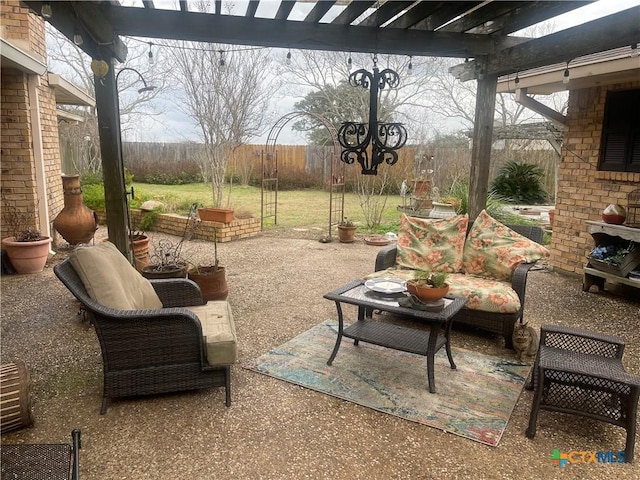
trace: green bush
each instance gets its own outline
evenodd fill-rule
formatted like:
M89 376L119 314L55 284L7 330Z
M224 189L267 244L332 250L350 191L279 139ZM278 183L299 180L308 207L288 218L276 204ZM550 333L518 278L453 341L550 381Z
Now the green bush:
M83 203L89 208L93 210L104 211L105 209L105 201L104 186L101 182L97 184L83 184L82 189Z
M103 183L103 177L101 171L85 171L81 176L80 180L83 187L87 185L95 185Z
M491 184L491 192L500 196L512 203L533 204L537 204L544 203L548 198L543 186L544 170L540 167L534 164L520 163L510 160L505 163L499 170L497 176Z

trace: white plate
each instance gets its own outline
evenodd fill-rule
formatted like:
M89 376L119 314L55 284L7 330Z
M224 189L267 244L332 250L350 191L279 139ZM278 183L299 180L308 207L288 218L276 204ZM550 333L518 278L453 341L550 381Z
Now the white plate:
M403 280L392 278L376 278L365 281L365 287L371 290L376 292L389 294L396 293L400 293L406 291L406 282Z

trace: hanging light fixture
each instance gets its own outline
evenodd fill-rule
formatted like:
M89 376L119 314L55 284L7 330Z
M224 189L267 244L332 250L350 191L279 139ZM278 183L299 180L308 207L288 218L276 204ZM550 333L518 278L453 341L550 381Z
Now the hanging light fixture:
M41 14L43 18L48 19L52 17L53 15L53 11L51 6L49 2L44 2L41 7Z
M286 64L289 65L291 64L291 61L292 55L290 51L291 50L289 50L286 56Z
M564 85L568 84L570 80L569 63L570 62L567 62L566 67L563 74L563 79L562 81Z
M77 26L74 30L73 39L74 44L77 46L81 46L84 42L84 41L83 37L79 30Z
M224 69L226 64L225 63L224 54L224 50L219 50L220 59L219 60L219 67L223 69Z
M154 59L152 49L153 44L154 43L150 42L149 43L148 61L149 65L153 65L154 63Z
M116 75L115 79L116 87L116 91L118 88L118 80L120 75L125 71L131 71L137 74L139 78L143 83L144 87L139 89L138 88L138 93L142 93L153 90L157 87L150 85L148 85L142 74L135 69L130 67L125 67L121 69Z
M401 123L391 123L379 122L377 118L378 104L378 91L386 86L393 88L397 87L401 81L397 72L388 68L381 71L377 68L377 56L373 57L373 73L363 69L358 70L350 74L349 81L351 85L370 89L369 124L350 121L343 123L338 132L338 139L343 149L341 153L341 160L347 164L353 164L356 159L361 166L363 175L377 175L377 168L384 161L390 165L394 165L398 159L397 151L407 142L407 131Z

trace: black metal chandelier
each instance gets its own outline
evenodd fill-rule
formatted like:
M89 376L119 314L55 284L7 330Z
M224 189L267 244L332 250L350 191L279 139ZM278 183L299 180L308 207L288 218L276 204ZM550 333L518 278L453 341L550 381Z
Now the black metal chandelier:
M384 161L390 165L394 165L398 159L397 150L404 146L407 140L407 131L401 123L391 123L379 122L377 118L378 104L378 92L386 86L393 88L397 87L401 81L397 72L389 68L379 71L376 64L376 57L374 57L373 73L363 69L358 70L350 74L348 82L352 85L370 89L369 123L344 122L338 132L338 139L343 149L341 153L341 160L347 164L353 164L356 159L361 166L363 175L377 175L377 168Z

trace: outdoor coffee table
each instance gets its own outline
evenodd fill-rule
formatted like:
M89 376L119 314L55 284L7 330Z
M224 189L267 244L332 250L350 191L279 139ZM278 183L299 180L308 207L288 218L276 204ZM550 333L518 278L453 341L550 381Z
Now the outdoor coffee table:
M457 369L451 354L450 341L450 333L453 317L465 304L467 299L458 297L447 297L443 308L437 311L421 310L399 306L397 297L372 292L364 286L364 280L355 280L323 296L335 302L339 321L336 343L327 364L331 365L337 354L343 337L352 338L355 346L361 341L401 351L427 356L427 373L429 392L436 393L434 375L434 356L444 345L452 369ZM373 310L385 311L427 323L430 327L429 331L400 326L372 319ZM358 320L344 329L343 303L358 306Z

